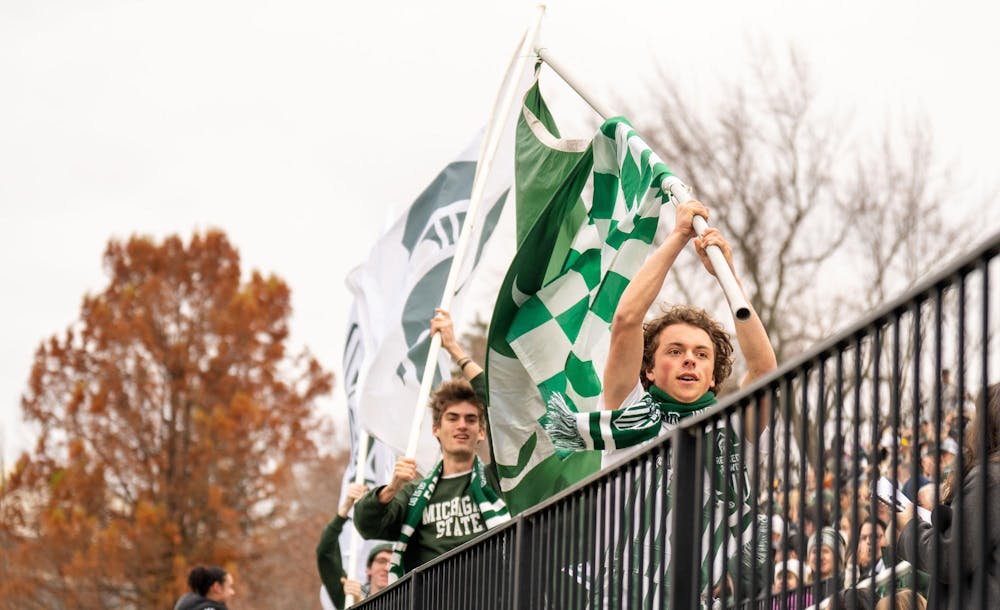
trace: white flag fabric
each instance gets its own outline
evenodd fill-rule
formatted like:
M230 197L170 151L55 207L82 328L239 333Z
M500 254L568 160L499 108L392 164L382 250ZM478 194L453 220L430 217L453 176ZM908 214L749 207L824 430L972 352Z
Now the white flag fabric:
M348 280L362 318L367 318L374 342L372 351L366 354L359 387L359 419L363 428L400 454L405 453L430 341L429 323L441 301L459 235L466 216L482 137L481 133L444 169L376 244L365 263L353 271ZM463 292L495 229L512 181L513 167L512 136L501 145L488 181L476 226L451 305L452 319L462 319ZM438 443L431 433L431 418L425 416L416 458L421 472L430 472L439 457ZM447 354L442 351L435 386L450 375Z
M345 392L351 438L351 454L342 481L340 497L345 498L348 485L356 480L361 431L357 415L358 381L367 345L368 334L354 304L350 314L344 352L342 385ZM367 555L373 546L382 542L378 540L364 540L356 531L351 520L345 524L339 539L340 548L343 555L344 568L349 578L364 582ZM370 488L387 483L391 478L395 462L396 455L388 446L367 435L363 435L367 443L367 454L364 467L364 481ZM358 537L357 550L355 557L347 557L352 546L352 539Z

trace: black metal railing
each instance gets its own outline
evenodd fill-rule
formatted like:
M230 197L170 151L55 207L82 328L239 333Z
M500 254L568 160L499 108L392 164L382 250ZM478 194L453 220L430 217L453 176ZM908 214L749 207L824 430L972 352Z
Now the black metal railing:
M414 570L395 585L358 605L364 609L471 608L805 608L815 605L837 608L871 608L884 597L892 608L931 597L938 607L985 608L1000 604L1000 545L1000 390L987 397L1000 376L993 354L1000 319L993 261L1000 249L999 233L954 264L831 339L703 414L689 419L640 452L512 519L509 523ZM895 509L877 498L877 481L906 491L935 511L933 522L901 537ZM969 470L970 458L989 467Z

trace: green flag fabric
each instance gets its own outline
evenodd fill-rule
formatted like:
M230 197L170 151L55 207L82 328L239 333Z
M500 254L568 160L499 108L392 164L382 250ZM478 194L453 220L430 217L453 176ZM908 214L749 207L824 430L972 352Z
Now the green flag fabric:
M491 441L503 493L512 512L519 512L600 469L600 451L571 451L557 446L545 431L547 402L557 401L573 412L596 411L601 390L600 378L610 339L610 322L622 291L648 255L657 227L660 208L667 200L659 185L671 173L622 117L606 121L592 141L561 140L535 84L526 96L517 131L515 171L519 247L499 293L491 324L487 365L490 394Z
M663 419L661 409L640 406L615 415L599 412L602 375L610 341L610 323L622 292L651 251L661 208L669 199L661 190L662 181L673 174L622 117L607 120L591 141L561 139L536 85L527 93L517 129L515 168L518 249L501 287L490 326L487 361L490 402L490 439L502 491L511 514L519 513L601 469L602 449L616 449L651 439L677 422ZM725 558L750 553L751 516L745 497L736 500L738 477L746 477L735 426L730 421L715 433L715 465L707 462L701 524L702 556L699 562L703 587L719 578ZM647 596L668 573L671 501L667 506L645 506L643 501L630 503L635 522L629 531L644 562L645 584L622 594L643 599L642 606L657 607L656 596ZM601 552L611 554L597 563L616 566L628 540L617 539ZM643 487L669 485L674 470L657 468ZM591 583L593 592L625 576L614 568ZM709 405L714 397L706 397L705 404L687 405L684 416Z

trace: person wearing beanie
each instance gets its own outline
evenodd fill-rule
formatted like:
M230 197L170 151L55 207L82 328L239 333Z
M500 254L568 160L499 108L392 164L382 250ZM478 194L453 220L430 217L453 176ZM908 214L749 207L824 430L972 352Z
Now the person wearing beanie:
M800 585L800 577L802 582L810 582L812 578L812 571L809 565L800 562L795 558L776 563L771 591L773 598L773 609L799 607L797 598L802 597L803 605L807 606L812 604L812 593L809 589L801 590Z
M775 568L772 592L781 592L782 586L786 586L788 590L793 590L799 586L799 578L801 573L803 581L808 582L812 576L812 571L809 565L800 563L797 559L792 558L778 563ZM787 585L783 585L782 581L787 582Z
M809 538L806 561L812 570L814 582L821 582L833 579L836 565L842 570L844 565L844 548L845 544L839 532L830 526L825 526ZM818 547L819 562L817 566L817 548Z

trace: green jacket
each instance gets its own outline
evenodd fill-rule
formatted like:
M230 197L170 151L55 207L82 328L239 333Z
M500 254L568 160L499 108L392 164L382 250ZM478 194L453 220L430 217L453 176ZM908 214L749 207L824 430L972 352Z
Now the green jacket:
M376 487L359 499L354 508L354 524L358 532L366 539L376 538L393 541L398 540L409 506L409 500L416 487L417 483L408 483L396 494L388 504L382 504L378 499L378 495L384 486ZM427 560L415 545L411 544L403 556L404 565L411 570ZM488 404L484 373L473 378L470 382L478 398L484 405ZM487 484L494 490L500 490L495 465L491 463L485 466Z
M321 580L331 600L337 608L345 608L345 593L340 579L346 576L339 544L339 537L347 520L338 514L325 526L316 549L317 565Z

